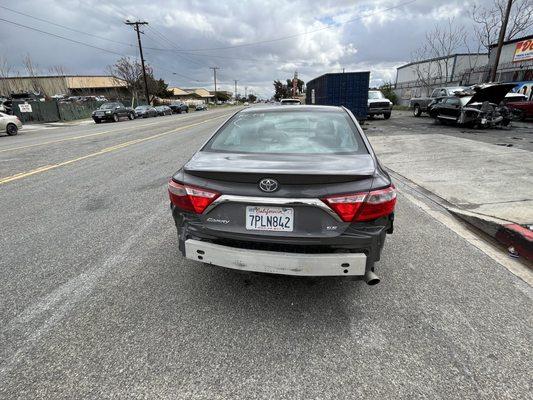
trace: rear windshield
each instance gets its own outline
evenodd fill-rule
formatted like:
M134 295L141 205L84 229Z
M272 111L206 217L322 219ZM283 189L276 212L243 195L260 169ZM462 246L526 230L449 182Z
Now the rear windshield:
M231 118L206 145L202 150L206 151L240 153L281 154L351 154L355 153L366 154L367 150L355 125L346 112L316 111L303 111L263 112L259 111L240 113Z

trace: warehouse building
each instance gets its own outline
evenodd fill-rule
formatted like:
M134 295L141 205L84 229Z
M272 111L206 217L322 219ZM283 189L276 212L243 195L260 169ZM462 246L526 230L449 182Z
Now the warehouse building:
M481 66L486 66L488 61L488 55L485 53L477 53L473 54L465 53L458 53L448 56L435 58L409 63L398 68L395 85L395 90L401 105L408 105L410 97L415 97L428 96L435 87L442 86L457 86L465 84L468 79L468 73Z
M75 75L66 75L64 76L40 76L0 78L0 96L8 97L12 94L17 93L34 93L50 97L56 95L79 96L97 96L120 97L128 94L126 81L111 76Z
M495 81L500 82L515 82L518 84L517 91L526 86L526 90L525 94L530 96L532 93L531 89L533 84L533 35L529 35L504 42L501 53L496 75ZM495 61L497 49L497 44L491 44L489 51L489 55L488 64L477 68L469 73L465 80L470 84L486 82L490 80L490 74Z
M437 86L467 86L490 81L491 69L494 64L497 50L497 43L490 45L489 54L455 54L448 57L441 57L407 64L397 68L397 74L395 86L395 90L401 105L408 105L411 97L427 96ZM533 81L533 34L504 42L496 74L495 82L517 82L517 90L529 96L532 96Z

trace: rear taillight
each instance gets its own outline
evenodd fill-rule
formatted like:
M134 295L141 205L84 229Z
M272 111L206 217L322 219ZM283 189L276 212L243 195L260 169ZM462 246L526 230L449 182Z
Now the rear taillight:
M391 214L394 210L396 199L396 192L394 186L365 193L359 193L333 196L321 199L328 205L339 215L342 220L346 222L355 221L367 221L376 219Z
M190 211L199 214L201 214L220 194L216 192L209 190L197 187L182 184L176 182L171 179L168 185L169 196L172 204L181 209L186 211Z

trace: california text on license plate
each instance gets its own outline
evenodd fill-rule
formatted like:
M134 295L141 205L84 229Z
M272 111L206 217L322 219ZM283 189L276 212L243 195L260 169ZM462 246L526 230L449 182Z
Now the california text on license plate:
M293 232L293 223L294 219L293 214L293 208L256 206L246 206L246 229L249 230L274 231L280 231Z

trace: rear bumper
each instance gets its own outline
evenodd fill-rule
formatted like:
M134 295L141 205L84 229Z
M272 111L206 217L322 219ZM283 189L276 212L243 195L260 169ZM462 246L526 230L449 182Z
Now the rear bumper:
M241 254L253 254L257 251L275 255L295 254L298 259L300 255L305 255L305 259L323 255L339 257L343 259L355 255L364 256L363 262L366 272L373 271L375 262L379 261L387 233L392 233L394 214L373 223L352 225L341 234L329 237L296 237L254 234L250 232L244 233L218 231L206 228L198 215L183 212L171 205L172 212L178 233L179 243L179 249L184 256L191 259L234 268L216 260L198 260L198 254L193 254L198 250L206 250L199 248L187 251L187 243L202 243L208 246L213 245L232 250ZM246 270L255 271L250 263L246 263ZM257 258L255 254L252 258L253 263ZM335 268L339 267L336 260Z
M188 239L185 243L185 256L189 259L228 268L252 272L261 272L285 275L302 276L363 276L365 273L367 257L361 253L331 253L313 254L293 253L272 251L243 249L206 242L198 240Z

